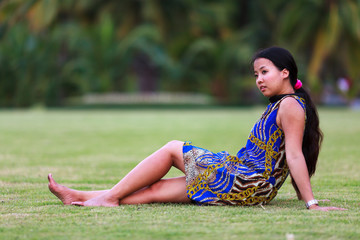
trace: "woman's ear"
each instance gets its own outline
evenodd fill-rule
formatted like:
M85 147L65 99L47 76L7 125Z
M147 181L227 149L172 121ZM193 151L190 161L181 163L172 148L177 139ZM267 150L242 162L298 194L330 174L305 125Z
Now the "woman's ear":
M283 79L285 79L289 77L289 72L285 67L281 72L281 77L282 75Z

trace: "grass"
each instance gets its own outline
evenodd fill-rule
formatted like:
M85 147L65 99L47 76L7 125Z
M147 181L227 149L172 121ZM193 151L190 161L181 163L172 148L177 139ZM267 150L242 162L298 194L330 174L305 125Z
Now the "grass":
M44 111L38 110L0 111L0 239L262 239L286 239L286 234L294 234L295 239L360 239L359 203L360 195L360 166L358 158L360 154L360 126L358 122L360 118L360 112L343 109L320 109L321 125L325 134L325 138L316 175L311 179L316 198L332 200L321 204L327 206L333 205L350 209L343 212L316 212L306 210L303 203L294 199L295 194L288 180L284 185L275 199L266 207L201 207L194 205L168 204L156 204L129 206L121 206L117 208L82 208L71 206L64 206L47 189L47 173L52 172L56 180L65 185L82 190L88 190L109 188L114 184L142 159L172 139L191 140L194 144L216 151L226 150L234 154L244 145L252 125L262 113L263 108L242 109L172 110L112 110L80 111L62 110ZM174 170L169 173L167 177L178 176L181 172Z

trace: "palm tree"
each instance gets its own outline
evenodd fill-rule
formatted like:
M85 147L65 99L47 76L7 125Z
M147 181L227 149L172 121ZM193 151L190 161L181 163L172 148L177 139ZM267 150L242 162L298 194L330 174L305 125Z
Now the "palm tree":
M359 3L353 0L335 1L336 0L308 1L299 0L287 2L284 9L280 15L278 31L276 33L280 42L287 45L292 45L293 51L305 53L309 63L307 69L307 76L311 89L318 94L321 92L322 78L337 77L348 77L354 80L354 87L350 94L355 96L359 89L358 80L360 76L360 72L355 59L359 59L360 55L360 12Z
M348 96L354 97L359 91L359 80L360 71L356 64L360 56L359 42L360 38L359 2L354 0L337 1L333 0L297 0L293 1L277 0L270 1L265 4L261 0L245 1L229 0L224 2L203 0L181 1L163 1L159 0L143 1L126 0L122 1L111 0L101 1L42 0L16 1L2 0L0 4L0 50L2 50L0 69L1 78L10 80L0 82L0 98L8 103L14 94L19 96L17 102L38 101L42 98L55 98L46 102L60 103L70 96L93 92L126 91L134 88L129 86L138 85L138 90L145 91L171 90L178 91L201 91L212 95L222 102L239 102L239 92L251 91L253 86L249 66L250 57L256 49L273 45L281 45L290 49L297 57L303 78L307 72L309 86L320 95L323 78L332 79L345 76L353 80L353 87ZM33 89L25 101L22 89ZM12 95L1 93L2 89L11 89ZM23 71L17 71L17 67L21 62ZM16 49L13 53L9 52L9 48Z

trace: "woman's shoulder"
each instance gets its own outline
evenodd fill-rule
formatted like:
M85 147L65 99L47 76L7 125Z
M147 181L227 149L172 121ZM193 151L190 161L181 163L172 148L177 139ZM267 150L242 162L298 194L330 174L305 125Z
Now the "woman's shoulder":
M296 109L304 111L305 109L305 100L302 98L296 95L286 95L288 96L284 96L279 102L279 108L283 108L282 109L287 111L296 110Z
M279 104L279 113L280 117L284 117L288 118L289 117L292 119L303 119L305 114L305 110L303 105L300 103L302 103L298 98L292 97L284 97Z

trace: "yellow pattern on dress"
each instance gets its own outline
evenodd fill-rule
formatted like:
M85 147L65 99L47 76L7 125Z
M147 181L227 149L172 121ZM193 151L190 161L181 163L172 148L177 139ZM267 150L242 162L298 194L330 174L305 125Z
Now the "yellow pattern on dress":
M244 200L238 203L244 205L259 202L269 201L278 193L276 188L269 197L259 197L255 196L251 197L259 187L259 186L252 187L238 193L221 193L215 192L211 190L204 180L208 179L209 175L215 170L223 167L225 163L219 163L208 166L206 170L195 179L192 184L187 186L188 194L190 198L197 192L201 189L205 189L211 192L221 199L230 201L237 200ZM272 164L271 159L277 157L278 152L273 150L273 146L277 139L282 136L282 132L279 128L271 135L267 144L266 144L251 134L249 138L253 143L261 149L266 151L265 156L265 170L262 177L268 180L272 171ZM240 162L242 165L242 161L238 157L234 156L228 156L226 161L235 162Z
M192 184L187 186L188 194L191 197L197 192L201 189L206 189L206 190L211 192L217 196L219 198L225 200L242 200L252 195L258 188L258 186L246 189L246 190L239 193L221 193L215 192L209 188L209 187L204 180L208 179L209 175L215 170L223 167L225 163L217 163L219 164L214 164L207 167L207 169L194 180ZM227 159L228 162L240 162L242 165L242 162L238 157L234 156L228 156Z
M266 151L265 154L265 170L263 174L264 178L268 180L272 171L272 164L271 162L272 158L276 158L278 153L279 152L277 152L273 150L273 146L279 137L281 137L283 133L282 130L278 129L270 136L270 138L267 144L264 143L264 142L257 138L251 133L249 139L254 144L261 149Z
M272 200L277 194L278 189L275 185L270 195L266 196L252 196L260 186L250 187L245 190L238 193L221 193L215 192L207 185L206 181L214 170L224 167L225 163L219 163L208 166L206 170L201 174L199 174L195 180L191 184L187 186L188 194L190 198L198 192L203 189L208 191L216 195L220 199L230 201L237 201L234 203L241 205L253 205L259 203L266 203ZM249 140L253 143L260 149L265 151L265 159L263 177L267 180L269 179L272 172L272 159L277 159L280 153L274 150L273 147L277 140L283 136L283 131L279 128L273 132L269 138L268 142L266 144L258 138L253 135L253 133L250 133ZM289 170L286 160L284 163L281 179L285 179L288 174ZM227 161L243 163L238 157L234 156L227 156ZM294 97L305 105L305 100L296 96ZM191 143L186 142L185 145L191 145Z

